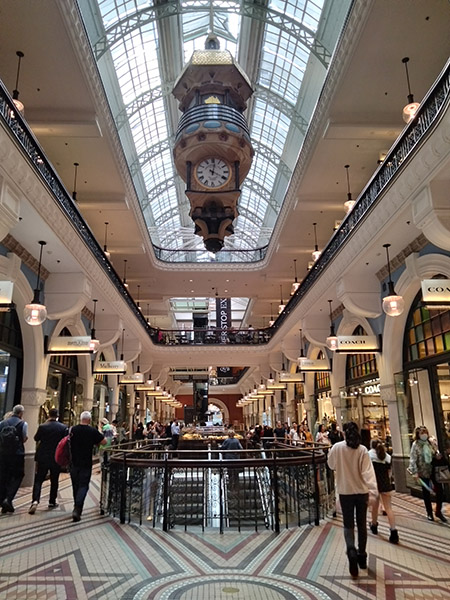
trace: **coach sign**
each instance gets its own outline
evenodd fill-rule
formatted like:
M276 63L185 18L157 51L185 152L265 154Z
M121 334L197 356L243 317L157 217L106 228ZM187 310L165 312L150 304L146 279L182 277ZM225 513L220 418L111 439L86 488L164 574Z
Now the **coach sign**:
M379 337L374 335L352 336L339 335L337 338L337 346L335 351L339 353L354 353L377 352L381 351Z
M448 309L450 306L450 280L446 279L434 279L430 280L424 280L421 282L423 303L430 308L444 308Z

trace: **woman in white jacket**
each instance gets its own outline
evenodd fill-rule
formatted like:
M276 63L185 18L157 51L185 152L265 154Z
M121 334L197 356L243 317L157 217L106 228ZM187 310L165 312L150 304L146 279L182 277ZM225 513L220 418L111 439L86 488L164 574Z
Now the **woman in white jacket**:
M328 466L335 471L336 486L339 491L339 498L343 515L344 535L349 563L349 570L352 577L358 577L358 568L367 569L367 555L366 551L367 539L367 528L366 523L369 493L372 499L378 496L377 482L372 464L366 447L361 444L361 438L357 424L352 421L344 425L345 440L334 444L328 454ZM355 545L355 514L358 533L358 551Z

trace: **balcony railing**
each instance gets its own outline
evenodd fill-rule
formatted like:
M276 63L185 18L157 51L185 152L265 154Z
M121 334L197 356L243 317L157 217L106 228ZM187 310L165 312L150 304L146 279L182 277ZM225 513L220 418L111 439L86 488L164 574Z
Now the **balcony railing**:
M316 524L334 509L334 479L326 464L326 454L322 448L300 449L242 450L238 459L226 458L232 451L220 451L219 447L200 451L172 451L148 449L144 446L136 450L113 450L102 468L101 511L119 519L121 523L143 523L168 531L172 529L218 529L221 533L226 529L268 529L278 532L282 529L312 523Z
M195 262L196 263L206 262L211 264L218 263L254 263L263 260L267 253L268 245L262 247L251 249L224 249L213 255L207 251L204 247L195 249L185 249L187 248L175 249L161 248L155 245L153 246L156 258L164 262L177 263Z
M272 328L258 329L241 329L237 330L231 329L210 328L206 329L184 330L169 330L153 329L152 340L157 344L174 346L175 345L200 345L217 344L221 345L234 344L240 345L247 344L267 344L270 340L273 333Z

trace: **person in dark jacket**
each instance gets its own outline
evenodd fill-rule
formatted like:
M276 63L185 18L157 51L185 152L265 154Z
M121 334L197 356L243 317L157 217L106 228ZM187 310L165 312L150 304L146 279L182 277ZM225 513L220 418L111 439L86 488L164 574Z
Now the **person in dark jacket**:
M69 429L64 424L58 421L58 411L55 407L49 410L49 417L47 421L39 426L34 438L38 445L35 455L36 466L32 496L32 502L29 510L29 514L34 514L40 501L41 491L42 485L47 476L50 471L50 491L48 508L52 509L57 507L57 497L59 478L61 469L54 460L56 448L61 439L67 435Z
M0 494L1 510L2 514L13 513L15 509L12 503L24 476L25 454L24 444L28 438L28 424L23 420L24 408L21 404L13 407L13 415L0 422L0 430L10 426L16 429L18 444L13 450L11 455L7 449L3 448L0 453Z

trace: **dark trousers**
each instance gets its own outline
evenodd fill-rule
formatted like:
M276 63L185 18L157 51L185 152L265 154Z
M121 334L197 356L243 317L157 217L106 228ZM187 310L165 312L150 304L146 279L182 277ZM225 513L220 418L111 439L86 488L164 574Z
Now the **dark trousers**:
M0 503L6 500L11 504L19 488L24 476L24 455L14 455L12 456L5 456L0 459Z
M50 488L49 503L52 504L56 503L58 489L59 477L61 470L59 466L53 461L37 461L32 496L32 501L40 502L41 490L43 482L44 482L48 472L50 472Z
M430 487L434 489L436 497L436 514L441 514L442 509L443 497L443 486L435 481L424 477L422 477L423 481ZM422 492L424 503L426 508L427 514L432 516L433 514L431 497L431 493L422 486Z
M177 434L172 434L172 441L171 445L173 450L177 450L179 441L179 435Z
M347 549L347 553L351 548L355 548L355 537L354 533L355 521L355 514L358 533L358 554L365 555L367 542L367 526L366 522L368 503L368 494L353 494L351 495L339 495L340 502L343 516L344 534Z
M77 467L73 465L70 468L70 473L72 484L74 503L74 505L81 510L83 508L85 499L88 491L92 470L92 466L86 467Z

